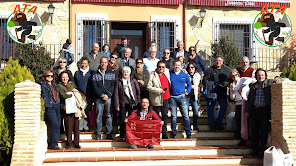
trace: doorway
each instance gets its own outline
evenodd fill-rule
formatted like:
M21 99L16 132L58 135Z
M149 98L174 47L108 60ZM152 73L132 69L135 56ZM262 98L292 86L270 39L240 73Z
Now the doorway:
M142 57L144 53L146 50L146 37L147 33L146 31L148 23L146 22L119 22L113 21L115 22L111 22L110 34L111 42L111 51L113 51L116 46L121 43L121 38L123 38L123 37L128 39L128 45L132 50L133 57L136 59Z

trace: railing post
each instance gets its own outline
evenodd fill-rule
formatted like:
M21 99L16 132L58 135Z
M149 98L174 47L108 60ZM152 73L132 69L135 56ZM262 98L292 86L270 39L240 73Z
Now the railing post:
M284 153L292 153L294 160L294 166L296 163L296 116L295 118L296 112L296 82L287 79L280 84L273 84L271 87L271 140L271 144L277 147L277 148L281 148Z
M27 80L24 82L22 82L15 85L15 90L14 94L15 102L15 133L11 164L12 166L17 165L41 165L45 157L45 154L47 143L46 127L43 121L42 123L40 117L41 109L40 94L41 92L40 85Z

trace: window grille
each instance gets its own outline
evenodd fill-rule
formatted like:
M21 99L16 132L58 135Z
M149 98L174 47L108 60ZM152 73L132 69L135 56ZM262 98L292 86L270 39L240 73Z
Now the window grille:
M174 51L177 41L178 31L177 27L177 23L174 21L157 21L151 23L152 28L151 29L151 33L152 41L155 41L159 50L162 51L166 48L170 49L171 52Z
M0 56L1 60L5 60L10 59L8 58L12 56L13 51L12 46L13 48L13 41L9 36L7 32L7 19L2 19L0 18L0 49Z

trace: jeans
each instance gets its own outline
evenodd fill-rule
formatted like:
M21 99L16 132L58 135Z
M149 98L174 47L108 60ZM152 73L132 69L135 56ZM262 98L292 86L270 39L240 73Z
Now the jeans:
M73 53L65 53L65 58L67 61L67 66L68 66L74 61L74 57ZM69 55L71 59L69 62Z
M214 99L216 100L211 99L207 99L207 104L208 118L211 129L216 129L216 124L218 125L222 125L222 121L224 117L228 106L227 102L227 98L223 98L221 99ZM216 102L217 100L220 106L220 110L218 116L218 117L215 122L214 112L214 108L216 104Z
M102 118L104 109L105 107L106 115L106 123L107 133L105 134L111 134L112 130L112 122L111 105L111 98L107 99L109 100L96 99L96 116L97 114L96 120L97 130L97 134L101 135L102 127Z
M190 120L188 114L188 106L186 98L184 98L181 96L172 96L171 99L171 106L170 104L171 110L172 121L171 125L172 131L172 135L176 136L177 134L176 126L177 124L177 108L178 106L180 110L183 118L183 122L186 133L187 136L191 136Z
M189 96L186 98L188 103L188 109L189 107L189 103L191 104L193 115L193 128L195 131L198 127L198 101L196 101L194 96L191 97Z
M46 107L45 109L44 118L46 123L48 127L49 133L50 133L49 136L48 136L50 140L49 143L53 147L59 146L58 145L58 143L60 132L61 116L60 111L60 104L53 104L52 107Z

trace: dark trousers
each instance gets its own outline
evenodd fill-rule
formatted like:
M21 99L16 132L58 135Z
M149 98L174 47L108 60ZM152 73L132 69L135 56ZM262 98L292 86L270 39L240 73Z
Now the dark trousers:
M64 117L65 125L67 140L66 144L69 145L73 144L72 143L72 133L74 129L74 145L79 145L79 118L77 117L76 119L75 114L76 113L71 113L73 114L65 114Z
M119 111L120 115L120 136L121 138L125 138L126 134L126 125L124 121L126 118L126 112L128 112L128 116L131 115L131 114L134 109L129 105L131 104L125 104L125 107L120 107L120 113Z
M252 136L253 148L255 151L256 152L265 152L263 151L267 148L266 147L268 136L268 134L270 130L270 124L269 120L270 118L270 114L269 110L265 109L261 109L253 108L252 113L251 119L252 127Z
M60 111L60 104L53 104L52 107L46 107L45 109L44 118L48 128L48 132L49 144L50 145L53 147L57 146L58 144L58 143L60 132L61 116Z
M240 139L241 135L241 113L242 105L235 105L235 120L237 125L238 131L238 136Z
M222 99L218 99L212 100L214 99L208 99L207 102L207 106L208 118L210 125L211 129L215 129L216 127L215 128L216 123L218 125L222 125L222 121L224 117L228 106L227 102L227 98L220 98ZM220 106L220 110L218 116L218 117L215 121L214 112L214 108L216 104L216 102L217 100Z
M168 113L169 103L169 99L165 100L163 100L163 106L153 106L153 110L158 114L159 117L160 114L159 113L161 112L161 118L163 122L164 120L164 124L162 126L162 135L166 135L165 136L167 135L167 125Z

